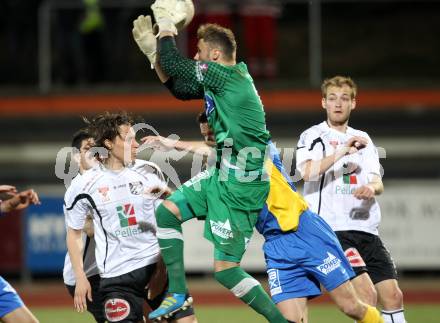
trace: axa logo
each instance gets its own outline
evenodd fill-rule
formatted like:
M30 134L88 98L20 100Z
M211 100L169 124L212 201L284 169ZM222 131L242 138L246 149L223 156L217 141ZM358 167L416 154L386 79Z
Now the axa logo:
M233 233L230 224L229 219L224 222L218 221L214 221L210 220L210 224L213 235L214 234L224 239L228 239L233 238Z
M134 208L132 204L123 204L125 205L120 205L116 207L116 209L119 219L121 228L122 227L126 227L130 226L137 225L137 222Z
M324 259L323 263L316 267L316 268L324 274L327 275L331 272L338 268L341 264L341 260L329 252L327 252L328 257Z

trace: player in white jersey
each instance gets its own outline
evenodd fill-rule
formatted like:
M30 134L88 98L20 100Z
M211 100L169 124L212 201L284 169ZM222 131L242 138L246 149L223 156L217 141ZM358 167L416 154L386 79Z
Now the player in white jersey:
M403 304L403 295L398 286L396 269L390 255L378 235L378 226L381 218L380 209L375 197L383 192L380 163L376 148L367 133L348 127L349 115L356 105L356 85L350 78L338 76L325 80L322 86L322 105L327 114L327 120L306 130L301 135L297 146L296 164L304 179L304 195L312 210L324 218L336 233L346 255L357 275L352 281L357 292L364 301L375 306L378 297L382 306L382 315L385 322L404 323Z
M4 279L0 275L0 321L6 323L38 323L38 321L35 317L25 305L13 287ZM0 185L0 194L5 200L0 200L0 217L5 214L16 210L20 210L26 208L31 204L40 204L39 199L37 194L32 189L21 192L18 193L14 186L6 185Z
M151 163L135 160L136 151L139 146L136 140L131 118L125 113L104 113L90 121L88 131L93 137L97 146L106 148L107 157L103 152L99 157L101 162L83 174L80 179L69 187L65 196L65 213L67 227L67 244L76 280L74 303L76 309L82 312L87 308L86 299L92 300L91 288L84 272L81 249L82 243L81 233L88 213L92 213L96 246L96 260L101 278L100 291L102 295L106 320L113 322L143 322L142 306L146 297L145 289L149 284L160 257L160 251L155 233L156 225L154 211L158 204L158 197L151 192L166 187L159 168ZM182 319L187 321L194 315L190 315Z
M104 315L101 296L99 291L100 277L95 258L95 243L93 235L93 225L91 217L88 217L85 224L82 235L83 243L83 269L91 285L93 302L87 301L87 309L98 323L103 323L106 321ZM71 146L74 150L72 154L72 158L79 168L79 172L72 182L73 187L77 187L77 183L84 172L92 167L96 164L95 158L88 153L90 149L94 145L93 138L83 128L73 135ZM75 287L76 283L75 276L70 259L69 255L67 252L63 270L63 280L70 295L74 298Z

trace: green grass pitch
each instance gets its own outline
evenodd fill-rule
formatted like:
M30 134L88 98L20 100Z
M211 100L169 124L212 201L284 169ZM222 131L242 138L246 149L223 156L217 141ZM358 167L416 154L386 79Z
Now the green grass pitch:
M251 309L244 306L197 306L196 312L199 323L261 323L266 322L262 317L254 313ZM46 308L30 308L39 319L41 323L93 323L94 321L88 313L84 314L75 313L71 308L52 308L48 307ZM312 305L309 311L309 323L353 323L353 321L343 315L332 305ZM426 323L436 323L440 322L440 305L408 305L406 308L406 317L407 321L417 323L421 322Z

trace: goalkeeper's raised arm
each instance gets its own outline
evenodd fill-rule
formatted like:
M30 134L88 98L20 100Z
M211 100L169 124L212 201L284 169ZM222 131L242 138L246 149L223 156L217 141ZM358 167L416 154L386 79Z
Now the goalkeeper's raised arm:
M174 89L182 88L182 81L194 90L202 92L197 94L203 94L203 90L210 90L216 93L221 93L226 82L232 71L227 67L236 65L235 55L236 47L234 36L231 31L217 25L210 24L199 27L198 32L198 48L194 60L183 57L179 52L174 41L174 37L177 33L176 25L178 25L182 19L186 19L187 13L183 8L179 13L179 7L174 5L172 1L157 0L152 6L152 8L159 31L158 62L163 73L173 80Z

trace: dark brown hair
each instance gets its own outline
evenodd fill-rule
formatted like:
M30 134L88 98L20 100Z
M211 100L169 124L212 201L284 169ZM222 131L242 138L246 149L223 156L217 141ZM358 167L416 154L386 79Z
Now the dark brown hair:
M80 129L73 135L72 140L71 146L76 148L79 150L80 150L83 139L84 140L88 139L92 137L87 131L86 129Z
M219 46L224 55L227 60L232 60L236 51L237 47L234 35L230 29L223 27L217 24L203 24L198 28L197 33L198 40L202 39L206 42L212 45Z
M84 120L87 124L87 132L94 138L96 147L105 147L104 143L106 139L113 141L119 134L119 127L122 125L132 125L134 121L132 116L125 111L113 113L107 111L103 113L96 116L89 120L89 119L84 118Z

